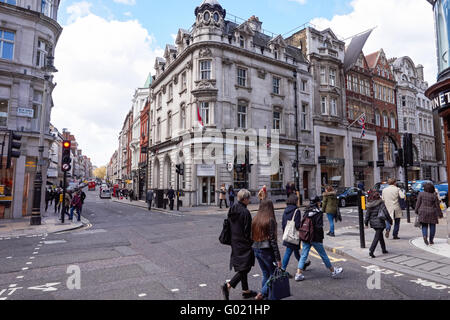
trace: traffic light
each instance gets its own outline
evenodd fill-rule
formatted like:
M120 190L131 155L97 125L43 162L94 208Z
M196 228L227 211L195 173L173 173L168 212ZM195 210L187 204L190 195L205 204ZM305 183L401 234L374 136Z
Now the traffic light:
M22 137L21 135L17 134L12 131L10 131L10 135L8 147L7 164L6 168L8 169L11 168L11 158L19 158L21 154L20 150L21 146L21 143L17 141L21 141Z
M412 134L405 134L404 137L404 163L408 166L413 166L414 164L413 145L413 139Z
M184 176L184 164L178 164L180 165L176 165L176 173L182 176Z
M62 159L62 172L66 172L70 171L71 167L71 152L70 154L71 148L71 141L69 141L65 140L64 142L63 140Z

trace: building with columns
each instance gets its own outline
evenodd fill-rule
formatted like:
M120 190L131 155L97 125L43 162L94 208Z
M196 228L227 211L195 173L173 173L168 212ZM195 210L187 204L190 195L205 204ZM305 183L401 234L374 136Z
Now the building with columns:
M269 35L262 30L262 22L256 17L238 23L227 20L226 10L215 0L205 0L195 11L195 23L190 31L180 29L177 35L175 46L167 45L164 56L155 60L155 74L151 88L152 102L150 110L151 142L149 148L150 187L157 190L165 190L172 186L176 189L177 185L176 164L185 164L185 174L180 180L183 206L218 205L218 189L224 184L238 190L244 188L250 189L254 198L261 186L266 185L272 199L285 197L283 189L287 182L294 182L298 165L300 182L304 192L316 194L314 163L315 154L312 131L312 78L308 71L308 62L299 48L289 45L282 36ZM249 129L275 130L279 135L279 154L275 171L270 165L260 163L250 166L251 158L248 147L242 157L234 156L240 142L230 141L227 147L223 146L223 133L230 129L237 137L252 138ZM198 146L206 159L213 161L194 162ZM271 146L277 141L269 139L266 144ZM220 158L218 153L221 147L225 156ZM301 140L297 146L296 129ZM210 136L214 129L217 135ZM213 152L208 147L215 147Z
M46 80L43 68L51 66L47 63L47 57L54 55L55 47L63 30L57 21L57 17L60 0L35 1L31 0L9 0L0 2L0 138L2 142L5 136L8 143L6 132L12 130L21 134L22 138L21 157L13 160L11 169L6 169L4 165L0 172L0 184L2 192L0 196L0 218L18 218L31 215L34 187L33 182L35 178L38 164L42 166L43 187L47 181L47 170L49 162L49 150L53 141L53 137L50 133L50 117L53 104L51 96L55 86L52 75ZM39 136L41 120L44 122L44 138L43 163L38 163L39 153ZM40 197L44 200L45 186ZM41 202L41 211L44 207L44 201Z

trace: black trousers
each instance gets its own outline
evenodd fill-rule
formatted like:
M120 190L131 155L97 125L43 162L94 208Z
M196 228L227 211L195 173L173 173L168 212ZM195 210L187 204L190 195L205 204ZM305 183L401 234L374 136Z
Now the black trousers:
M370 248L370 253L372 253L373 254L378 244L378 241L380 244L383 252L387 251L386 250L386 247L383 233L384 229L375 229L376 232L372 244Z
M55 213L59 213L61 209L61 204L60 202L55 200Z
M236 273L229 283L230 285L233 289L237 286L239 282L241 282L242 290L243 291L247 291L249 290L248 283L248 273L249 273L251 269L247 269L249 270L240 271Z
M150 212L152 205L152 201L148 201L148 209Z
M170 199L170 205L169 203L170 209L172 212L174 209L174 199Z
M226 208L228 208L227 200L225 199L220 199L220 204L219 205L222 210L222 201L225 201Z

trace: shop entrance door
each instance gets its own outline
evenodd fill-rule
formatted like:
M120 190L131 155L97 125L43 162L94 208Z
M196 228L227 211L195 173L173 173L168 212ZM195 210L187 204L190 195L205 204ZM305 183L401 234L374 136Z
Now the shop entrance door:
M201 191L201 195L200 204L203 205L215 205L216 201L216 194L215 177L202 177L204 178L200 178Z

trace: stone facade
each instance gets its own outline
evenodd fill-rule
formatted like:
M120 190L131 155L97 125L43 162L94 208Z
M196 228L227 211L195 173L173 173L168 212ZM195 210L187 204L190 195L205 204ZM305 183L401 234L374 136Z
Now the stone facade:
M149 162L150 170L150 188L166 191L170 186L177 187L175 165L185 163L185 176L180 179L183 206L213 205L218 203L218 190L223 183L236 189L248 188L254 196L263 185L267 186L272 199L280 198L287 182L294 181L294 165L296 158L296 101L298 106L298 128L300 136L299 155L301 168L310 172L307 183L301 181L301 185L315 191L314 150L311 121L312 117L312 80L308 70L308 63L300 50L287 44L281 36L273 37L263 34L260 19L253 17L239 24L226 20L226 11L215 1L206 1L195 10L196 21L191 32L180 29L176 39L176 46L168 45L163 58L157 58L155 62L156 75L151 86L152 102L150 111L151 139ZM245 160L232 159L228 162L216 161L207 164L194 162L195 147L203 143L201 150L208 155L207 145L224 148L221 138L205 137L200 133L215 130L221 134L228 130L242 130L242 136L249 137L249 129L263 129L270 130L276 128L279 133L279 157L281 166L277 172L269 172L264 165L245 166ZM234 152L225 148L224 153L228 155ZM300 169L300 180L305 176Z
M40 122L44 120L44 160L42 168L43 186L46 186L49 158L49 150L53 141L49 126L52 103L51 95L54 88L53 77L49 77L48 81L43 80L45 74L42 68L46 66L47 56L52 56L62 30L61 26L57 22L57 14L60 0L43 1L18 0L10 3L0 2L0 36L3 49L0 58L0 124L3 136L6 130L18 131L22 136L21 157L13 160L13 166L12 170L1 169L2 183L11 195L3 198L0 205L0 218L19 218L23 216L31 215L33 193L34 189L33 182L37 171L39 152L38 153ZM42 199L46 188L42 187ZM41 114L45 114L45 118L41 119ZM42 202L41 211L45 207Z

